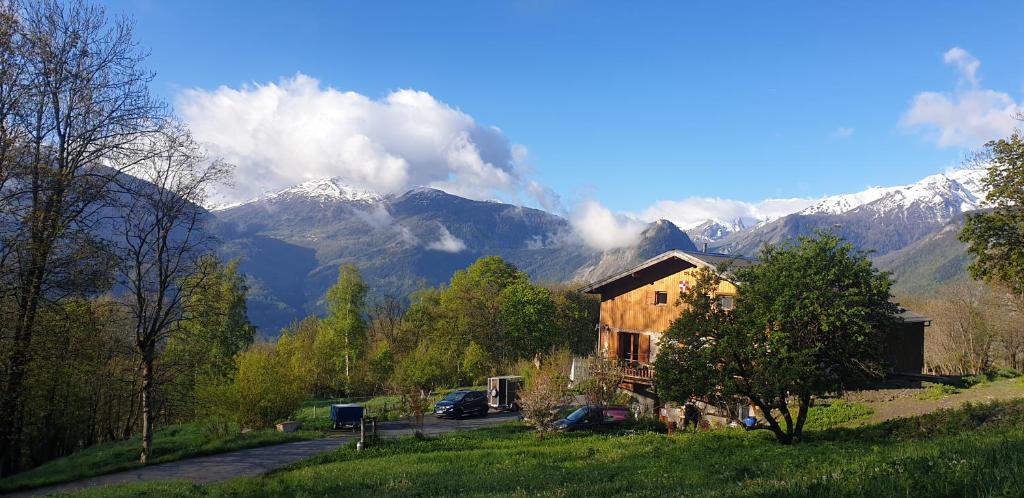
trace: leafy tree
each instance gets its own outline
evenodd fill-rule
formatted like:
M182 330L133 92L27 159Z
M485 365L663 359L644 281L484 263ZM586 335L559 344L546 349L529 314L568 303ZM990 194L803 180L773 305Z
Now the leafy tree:
M307 396L307 385L302 372L293 369L288 353L268 344L257 344L238 356L238 372L235 378L234 389L229 392L237 406L238 423L244 427L251 428L265 427L287 418L300 407Z
M475 342L471 342L465 350L462 364L462 368L471 383L475 384L482 383L486 380L487 376L493 372L494 366L494 361L488 354L485 349Z
M681 296L683 310L663 337L655 364L655 385L662 398L682 403L695 394L716 403L746 401L760 409L767 426L781 443L799 442L813 396L844 391L848 387L885 374L880 350L881 334L892 325L899 308L890 301L891 278L873 267L867 256L832 234L820 233L814 238L803 237L797 245L765 246L759 264L735 271L738 288L735 311L719 309L715 295L720 276L707 268L698 272L694 287ZM795 417L789 406L794 399L797 410Z
M487 350L490 355L496 358L503 358L502 327L500 320L502 291L517 282L528 282L528 276L496 255L481 258L465 269L454 274L448 287L442 290L439 296L439 322L436 327L444 332L448 340L466 345L471 341L476 341Z
M0 476L18 471L25 461L21 425L25 413L26 379L36 322L48 304L104 290L111 258L103 256L106 249L93 230L104 215L103 208L111 198L111 184L122 171L120 158L139 145L165 116L164 107L149 94L151 75L143 66L145 55L134 39L131 22L108 19L102 7L82 1L68 2L48 1L5 1L0 4L0 219L0 296L10 300L0 323L0 335L11 338L0 371Z
M164 361L178 372L173 382L182 397L186 417L194 408L195 392L207 385L221 385L230 383L237 368L235 360L237 355L254 342L255 328L248 320L246 303L247 289L244 277L238 271L238 259L224 265L211 256L200 263L205 280L194 285L196 291L190 296L186 316L169 339ZM198 276L190 276L185 280L196 280Z
M520 280L511 284L501 292L499 318L503 335L500 339L501 348L499 353L501 361L508 362L528 358L548 350L555 342L555 307L548 290L532 284L526 280Z
M555 285L548 287L555 307L555 326L557 330L557 341L568 348L573 355L583 357L587 356L593 353L596 346L595 329L599 319L600 302L596 296L582 293L571 285Z
M986 144L980 159L989 163L987 175L982 181L989 190L985 200L993 209L968 216L959 239L968 244L968 252L974 257L969 269L973 278L1004 284L1024 299L1024 140L1019 131L1013 133L1009 138L992 141Z
M327 292L325 298L328 310L327 316L323 321L323 329L317 338L315 345L315 354L323 375L319 380L321 388L337 391L348 389L354 361L362 356L366 346L368 329L364 316L367 287L355 265L348 264L340 266L338 281Z

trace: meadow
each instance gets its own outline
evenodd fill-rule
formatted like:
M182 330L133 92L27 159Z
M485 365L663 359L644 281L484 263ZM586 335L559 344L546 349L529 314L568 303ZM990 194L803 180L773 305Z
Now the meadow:
M778 445L767 433L732 430L668 435L650 432L572 433L541 439L521 425L509 425L427 439L410 438L376 442L362 453L349 446L259 478L242 478L211 486L168 482L90 490L80 495L95 497L162 496L199 497L280 496L615 496L735 496L739 497L810 496L1019 496L1024 487L1024 399L973 405L859 427L838 427L863 418L871 412L851 403L835 404L817 413L805 442L790 446Z

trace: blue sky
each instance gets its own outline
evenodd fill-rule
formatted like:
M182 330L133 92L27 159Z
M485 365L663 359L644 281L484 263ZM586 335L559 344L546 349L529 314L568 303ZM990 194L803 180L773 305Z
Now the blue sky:
M566 210L590 198L617 212L640 213L656 202L710 196L752 202L769 198L812 197L911 182L957 164L991 129L981 125L938 139L943 128L984 118L991 104L957 105L965 92L996 92L997 112L1020 104L1024 91L1024 3L1018 2L844 2L788 2L785 9L773 2L659 3L550 1L490 2L211 2L128 0L107 2L110 12L134 16L140 43L152 51L149 64L157 72L156 91L181 105L183 90L236 89L283 82L301 73L318 81L317 88L350 91L379 100L400 89L418 90L470 117L479 125L499 127L510 148L519 143L529 154L519 159L517 189L530 180L559 195ZM948 112L926 113L913 125L905 117L921 92L937 92L953 103ZM943 60L954 46L966 51L965 58ZM207 104L192 113L210 112Z

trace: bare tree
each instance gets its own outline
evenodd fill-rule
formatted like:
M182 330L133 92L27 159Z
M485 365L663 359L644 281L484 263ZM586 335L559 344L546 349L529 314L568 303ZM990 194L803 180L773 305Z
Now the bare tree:
M938 298L925 302L923 310L934 320L926 342L926 359L931 370L944 374L963 375L977 374L988 371L993 363L993 354L999 338L999 323L998 296L988 287L980 283L956 282L944 286L938 290Z
M371 336L375 339L383 340L393 349L399 338L404 311L403 302L395 295L388 293L375 300L370 306L368 311Z
M999 340L1004 366L1020 371L1024 368L1024 297L1007 289L1003 289L1000 294L1003 302L1002 309L997 311L1001 317L1001 326L999 332Z
M101 7L80 1L62 2L55 0L26 1L10 0L0 4L0 51L4 57L0 65L0 148L0 197L3 201L0 240L2 297L11 302L11 314L2 320L3 334L10 346L3 376L4 384L0 412L0 475L15 471L22 459L21 424L26 368L30 361L32 337L40 307L102 286L104 245L96 238L91 225L100 217L110 184L117 173L106 165L136 148L139 137L151 132L165 108L151 98L147 87L153 75L141 67L144 56L133 41L132 24L121 19L110 23Z
M157 383L156 369L159 355L177 324L186 316L191 294L205 282L202 272L211 267L201 262L213 252L213 238L203 226L208 214L201 206L209 188L227 178L231 168L218 160L209 160L186 132L173 125L146 140L149 150L156 151L130 169L132 176L124 176L119 183L123 188L123 202L117 224L121 260L119 275L128 295L124 301L134 330L134 348L140 360L143 446L139 461L146 464L152 449L154 421L157 417L155 399Z

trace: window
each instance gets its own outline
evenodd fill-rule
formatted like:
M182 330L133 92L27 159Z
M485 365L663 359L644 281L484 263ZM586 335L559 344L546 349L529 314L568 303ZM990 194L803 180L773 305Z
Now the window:
M668 302L668 293L665 291L655 291L654 298L654 304L659 305L666 305Z
M720 309L725 310L730 310L734 309L734 297L728 295L718 296L718 305Z

